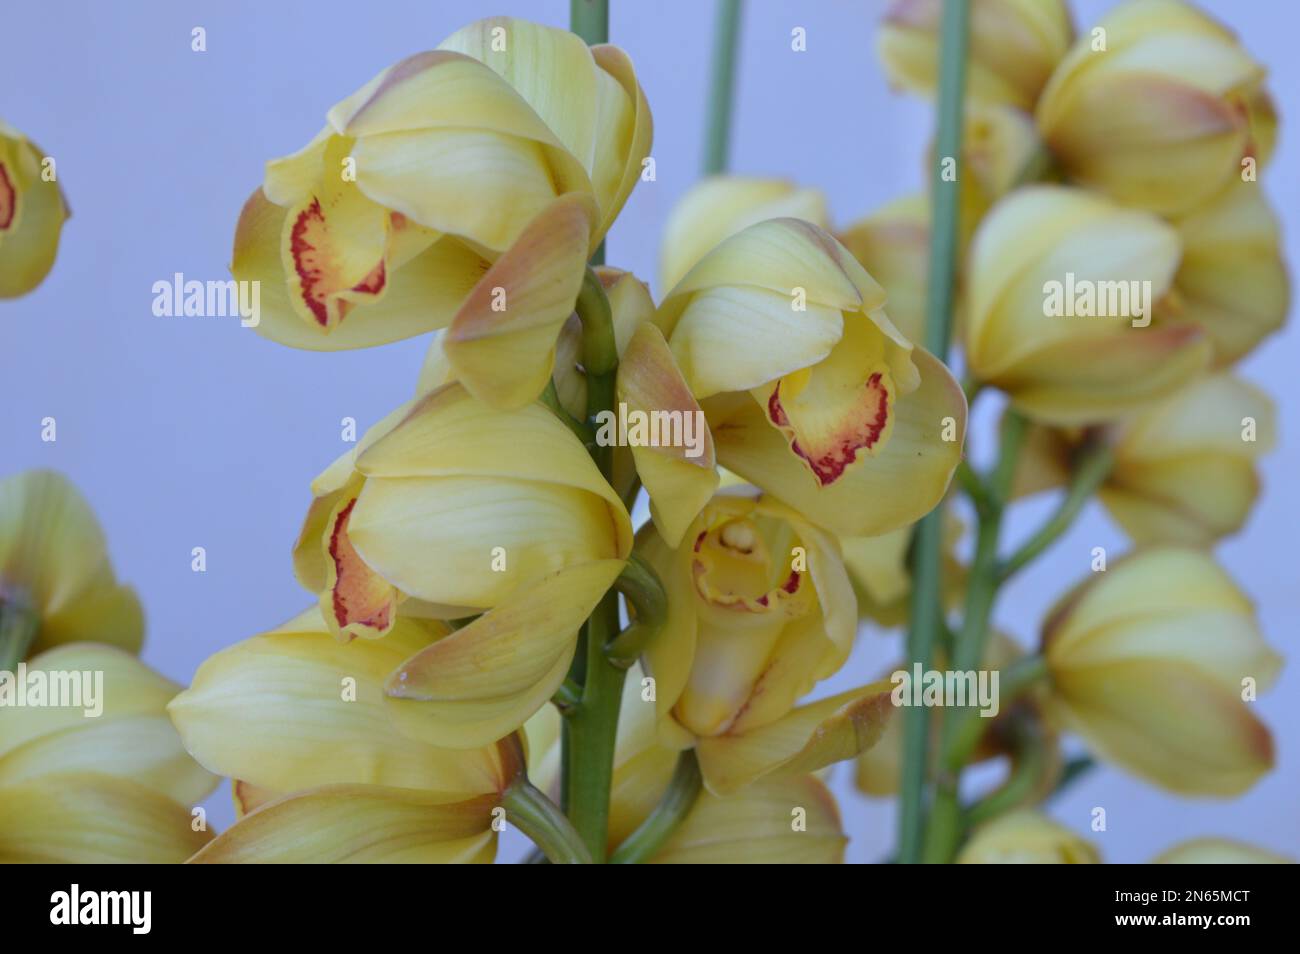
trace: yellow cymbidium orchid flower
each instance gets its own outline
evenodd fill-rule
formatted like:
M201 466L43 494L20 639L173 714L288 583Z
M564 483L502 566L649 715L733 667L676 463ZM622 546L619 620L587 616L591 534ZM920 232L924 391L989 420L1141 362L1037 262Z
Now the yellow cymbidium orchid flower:
M1098 492L1098 498L1135 544L1163 543L1205 546L1242 529L1260 489L1255 462L1274 447L1276 427L1274 407L1268 396L1247 382L1224 371L1199 378L1172 395L1102 430L1033 428L1018 464L1018 491L1028 493L1062 485L1068 478L1070 463L1082 440L1107 442L1113 456L1113 467Z
M1156 318L1170 322L1183 322L1202 328L1213 343L1215 363L1220 366L1236 362L1282 326L1289 309L1290 284L1282 254L1278 221L1258 183L1233 183L1219 195L1173 221L1184 248L1172 291Z
M373 346L446 326L467 387L494 403L514 405L532 399L476 378L501 347L533 357L523 382L544 384L555 335L571 311L586 260L614 220L638 178L653 135L649 110L627 55L608 44L589 48L575 34L508 18L494 18L461 29L434 51L417 54L390 68L329 111L327 127L300 152L268 164L264 186L250 198L239 221L232 269L237 279L262 281L260 333L294 347L328 350ZM513 342L500 326L514 324L525 342Z
M404 597L424 602L418 613L445 618L463 617L497 607L520 589L559 571L594 562L618 564L631 550L631 526L627 512L577 439L548 409L536 404L510 411L495 411L474 400L459 384L447 384L401 407L369 431L355 449L336 460L313 484L314 497L294 552L298 580L321 597L321 608L331 628L344 636L382 636L392 627ZM619 572L614 565L605 585Z
M1082 34L1052 75L1036 107L1039 130L1069 177L1102 190L1119 201L1166 214L1182 212L1208 200L1242 172L1242 159L1249 156L1262 165L1271 149L1273 114L1262 85L1266 71L1241 46L1233 33L1197 9L1178 0L1134 0L1119 5L1092 30Z
M691 187L675 204L665 224L660 249L659 290L663 295L676 286L695 264L726 238L767 219L790 217L810 222L822 228L829 228L826 198L819 190L800 187L788 180L730 175L706 177Z
M27 293L40 284L52 267L56 256L62 226L71 213L57 181L47 177L44 153L17 130L0 120L0 298L13 298Z
M905 339L884 312L885 292L842 245L819 227L794 219L773 219L731 236L696 264L662 304L655 317L690 388L708 416L720 465L791 504L812 520L846 534L875 535L909 524L930 510L942 496L961 454L966 418L965 396L946 366Z
M105 538L87 502L64 476L48 470L26 471L0 481L0 605L9 604L14 610L33 614L35 629L34 640L18 658L69 642L88 640L116 645L137 653L143 638L143 612L133 589L118 582L110 563Z
M79 863L179 863L208 842L212 835L192 815L191 806L212 790L217 780L189 759L164 709L180 688L117 647L84 642L62 644L29 660L17 672L0 675L0 854L0 862ZM74 698L55 697L54 683L77 689ZM31 696L41 686L45 687L40 705Z
M404 617L396 621L387 639L339 643L315 607L278 628L234 645L204 662L190 687L170 703L169 712L187 748L199 762L234 781L239 821L192 859L196 862L490 862L495 854L494 810L500 807L500 794L517 770L507 746L448 751L401 733L383 689L384 681L406 658L446 637L449 627L437 621Z
M1242 842L1226 838L1202 837L1181 842L1162 853L1152 860L1152 864L1296 864L1295 859Z
M970 11L969 44L966 90L973 99L994 103L1004 103L1030 110L1055 67L1067 51L1074 34L1065 0L973 0ZM939 25L943 5L941 0L895 0L884 18L877 40L877 53L893 85L931 95L938 85Z
M858 623L853 593L834 538L777 501L719 495L709 503L675 550L651 527L641 532L637 551L657 570L668 597L668 621L646 647L644 659L654 681L660 736L670 748L695 746L707 786L717 795L729 794L764 776L802 774L855 755L875 741L891 709L888 683L880 683L796 708L797 701L844 664Z
M1022 809L1001 816L978 829L957 857L957 863L966 864L1100 864L1101 859L1097 849L1078 834L1038 812Z
M1273 743L1268 729L1250 710L1255 691L1270 686L1282 662L1257 629L1251 602L1207 553L1192 548L1159 547L1135 552L1084 582L1065 598L1043 625L1043 646L1049 673L1049 709L1069 728L1080 734L1100 756L1171 792L1231 797L1248 789L1273 765Z
M1017 409L1034 419L1057 425L1085 424L1113 418L1177 390L1208 364L1210 344L1198 327L1152 321L1152 311L1171 286L1181 251L1176 231L1150 214L1120 207L1098 195L1066 187L1038 186L1018 190L1000 202L980 224L968 262L965 335L968 361L975 378L1006 391Z

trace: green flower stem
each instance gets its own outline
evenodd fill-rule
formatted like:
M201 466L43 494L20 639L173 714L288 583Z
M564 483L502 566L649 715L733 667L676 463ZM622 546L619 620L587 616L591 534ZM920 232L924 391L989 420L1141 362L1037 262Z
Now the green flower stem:
M1073 758L1066 762L1056 786L1048 797L1049 800L1056 798L1098 766L1093 757L1085 755Z
M705 154L703 168L705 176L723 173L728 167L728 152L733 110L736 69L736 57L741 5L740 0L717 0L712 61L712 70L705 133Z
M39 631L39 618L27 606L20 602L0 600L0 671L16 672L17 665L25 659Z
M967 830L1020 806L1032 798L1047 768L1047 750L1042 728L1033 718L1016 719L1013 725L1016 760L1011 774L1002 786L970 807L965 813L964 826Z
M570 28L572 32L582 38L589 46L607 43L609 35L609 9L608 0L570 0ZM603 240L590 259L592 265L603 265L605 260L605 244Z
M606 644L618 633L618 594L612 588L602 599L586 625L586 675L581 701L566 714L568 753L568 814L595 863L604 863L607 849L609 806L619 711L626 671L610 661L606 655Z
M980 515L975 552L968 580L963 624L955 643L950 665L954 671L973 671L981 666L990 625L991 612L1001 580L997 553L1004 507L1009 497L1017 460L1028 426L1027 420L1010 407L1003 418L1000 429L999 459L986 484L989 495L989 509ZM970 720L980 718L973 709L954 709L943 722L934 799L925 840L924 860L931 863L950 861L960 836L960 803L958 799L960 774L969 752Z
M989 494L984 482L964 458L958 465L955 476L962 490L970 500L978 513L987 512L991 505Z
M554 414L586 447L594 443L594 431L587 425L574 419L563 406L560 401L556 387L554 378L551 378L541 396L542 403L550 409Z
M606 657L615 665L627 670L639 657L646 644L666 622L668 609L666 593L654 569L634 552L628 560L613 587L622 594L634 612L632 623L606 647Z
M1070 527L1088 501L1104 483L1114 466L1113 451L1103 443L1097 443L1084 449L1076 458L1066 495L1056 511L1037 532L1001 564L999 571L1000 580L1005 581L1045 550Z
M969 8L967 0L947 0L943 9L940 46L940 69L935 160L931 186L932 210L927 288L925 348L941 360L946 360L950 342L958 239L959 187L956 181L945 181L941 171L943 157L957 157L961 150L964 115L963 105ZM912 586L908 640L908 659L929 669L943 617L941 592L942 504L921 520L912 544ZM898 861L912 864L920 859L924 833L924 795L929 735L929 710L924 707L908 707L904 714L903 766L901 771Z
M552 864L590 864L592 859L587 847L563 813L540 791L523 776L519 776L503 793L502 804L506 811L506 820L513 824L529 837Z
M562 803L593 860L602 864L606 858L609 805L620 702L626 671L608 658L607 647L619 632L618 589L610 588L587 621L579 647L581 662L576 660L569 675L582 689L579 701L564 711L562 736ZM589 425L601 412L613 409L618 358L610 305L598 278L589 266L575 308L583 328L583 365L587 376ZM612 483L612 448L591 444L591 453L603 476Z
M661 849L692 809L702 788L702 776L694 750L688 749L680 753L673 776L666 791L650 815L617 849L609 859L612 864L635 864L647 862Z

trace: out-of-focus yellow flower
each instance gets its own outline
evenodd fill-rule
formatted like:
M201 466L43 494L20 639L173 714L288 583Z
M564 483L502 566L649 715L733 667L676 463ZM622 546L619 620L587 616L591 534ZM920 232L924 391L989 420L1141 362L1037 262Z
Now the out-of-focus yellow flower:
M674 206L665 225L660 254L659 289L665 295L713 248L732 235L767 219L790 217L810 222L822 228L829 227L826 198L819 190L800 187L788 180L724 175L705 178L690 188Z
M1152 311L1171 285L1181 252L1176 231L1150 214L1123 208L1093 193L1065 187L1041 186L1018 190L998 204L983 221L975 238L968 265L966 340L968 361L975 378L1006 391L1017 408L1034 419L1058 425L1084 424L1113 418L1178 389L1207 365L1211 346L1201 330L1191 325L1151 323Z
M1070 47L1073 31L1067 5L1061 0L972 0L970 13L969 44L966 89L971 97L988 102L1009 104L1024 110L1031 109L1052 72ZM893 85L931 95L938 84L939 24L943 0L895 0L885 17L877 38L877 53Z
M627 55L613 45L590 47L568 32L505 17L476 22L453 35L436 51L417 54L388 69L330 111L326 128L300 152L268 164L265 182L244 207L236 237L233 270L237 279L262 281L260 333L294 347L331 350L377 345L449 325L450 354L472 391L497 403L521 402L496 379L479 382L477 374L506 353L531 359L518 376L526 383L544 384L556 333L571 311L588 254L599 243L637 181L651 141L651 116Z
M1096 848L1079 835L1038 812L1030 810L1017 810L991 821L976 831L957 857L957 863L968 864L1099 864L1101 860Z
M1268 397L1250 384L1227 373L1201 378L1166 400L1122 423L1114 449L1115 466L1098 496L1135 544L1154 542L1206 544L1241 529L1260 489L1254 461L1272 449L1275 436L1274 408Z
M34 615L37 629L29 651L34 654L68 642L88 640L116 645L136 653L143 639L143 611L132 588L118 583L110 563L105 538L87 502L66 478L50 470L27 471L0 481L0 602Z
M693 267L659 308L655 321L665 335L685 379L709 418L719 464L790 504L812 520L848 535L875 535L915 522L941 499L962 451L966 417L965 397L947 367L904 337L884 313L885 292L842 245L818 227L793 218L764 221L727 239Z
M31 659L17 673L0 675L0 696L8 696L0 723L0 862L75 863L180 863L212 838L205 826L196 824L190 807L211 791L217 781L188 757L164 710L179 688L119 648L85 642L62 644ZM47 687L43 704L15 705L17 695L27 700L39 684ZM55 682L77 695L53 699Z
M1256 347L1262 339L1281 328L1289 309L1290 285L1282 255L1278 222L1258 183L1233 183L1222 193L1174 221L1184 250L1166 307L1157 310L1157 321L1185 322L1204 329L1213 344L1215 363L1222 365L1237 361Z
M914 526L908 526L882 535L871 537L839 537L842 555L856 594L860 618L869 618L884 628L902 626L908 617L911 582L908 554ZM944 603L951 609L956 606L964 592L966 571L955 552L963 534L962 523L949 509L945 514L943 565Z
M1203 837L1182 842L1172 847L1153 859L1152 864L1295 864L1294 859L1262 849L1252 845L1227 838Z
M239 820L193 859L197 862L491 862L497 845L492 815L515 771L509 748L492 745L464 750L443 749L408 736L391 719L391 702L384 697L383 682L406 658L447 637L448 627L440 622L404 617L396 621L387 639L339 643L315 607L278 628L239 643L211 657L198 669L192 687L178 695L167 708L188 750L203 765L232 779Z
M1261 165L1272 140L1273 110L1261 88L1266 71L1240 45L1234 33L1181 0L1134 0L1117 6L1096 28L1082 35L1052 75L1037 106L1037 123L1054 156L1071 178L1103 190L1121 202L1168 214L1184 211L1211 198L1242 172L1242 157L1253 156Z
M1269 731L1250 710L1254 692L1271 684L1282 662L1266 643L1257 628L1251 602L1206 552L1194 549L1160 547L1136 552L1089 579L1065 597L1043 626L1043 646L1049 672L1051 710L1070 728L1082 735L1098 755L1172 792L1229 797L1246 790L1273 765L1273 745Z
M25 294L38 286L51 269L56 256L62 225L71 214L57 181L47 176L44 153L17 130L0 120L0 298L11 298Z
M1207 545L1242 528L1260 489L1255 462L1274 447L1276 424L1273 404L1263 392L1226 371L1199 378L1170 396L1104 429L1056 429L1034 426L1018 460L1017 493L1027 494L1063 485L1083 441L1103 441L1110 446L1114 464L1097 496L1135 544L1161 543Z
M878 281L887 294L889 317L909 341L919 342L924 340L930 217L929 201L924 194L914 194L890 202L846 228L837 237L863 267Z
M668 598L668 621L645 649L646 670L654 680L660 739L671 749L695 746L707 786L718 795L728 794L763 776L803 774L855 755L874 742L892 708L887 681L796 708L797 701L844 664L858 621L853 593L834 538L776 501L719 495L710 502L674 551L652 527L642 531L637 548L661 576Z

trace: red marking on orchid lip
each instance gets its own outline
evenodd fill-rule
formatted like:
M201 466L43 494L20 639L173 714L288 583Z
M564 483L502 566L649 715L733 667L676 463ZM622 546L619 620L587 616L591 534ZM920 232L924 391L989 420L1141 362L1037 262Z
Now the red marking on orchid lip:
M879 391L879 399L875 413L871 418L861 422L831 448L814 457L805 450L796 438L791 438L790 447L793 452L807 462L822 487L835 482L849 465L856 460L858 450L865 448L869 449L876 444L888 421L888 394L880 386L881 376L878 372L872 374L864 384L865 389ZM769 418L780 427L788 426L788 417L779 401L779 384L769 400Z
M0 231L7 230L11 225L15 215L17 203L17 193L9 177L7 168L4 163L0 163Z
M351 619L346 597L343 592L345 585L346 562L349 555L356 559L355 551L345 536L347 524L351 513L357 501L354 497L339 513L330 537L329 554L334 564L336 573L336 581L332 594L332 606L336 622L341 629L351 622L382 631L388 627L391 605L387 604L378 611L363 619ZM350 553L344 551L345 546Z
M780 384L778 382L771 395L768 402L768 412L769 418L773 423L779 427L785 427L789 425L788 419L780 400Z
M785 592L792 595L798 591L800 585L801 579L799 572L791 569L791 573L781 588Z
M693 552L699 552L705 539L708 535L708 531L702 531L697 537L694 543Z
M769 597L765 594L756 600L757 604L763 607L767 607L769 603Z
M300 282L303 301L321 327L329 328L328 298L337 291L324 287L334 261L324 243L314 244L308 236L314 230L328 236L328 226L318 198L313 198L312 203L300 213L291 230L290 237L290 253ZM359 282L347 290L367 294L376 294L383 289L386 281L386 263L382 260ZM347 302L339 302L339 317L341 321Z

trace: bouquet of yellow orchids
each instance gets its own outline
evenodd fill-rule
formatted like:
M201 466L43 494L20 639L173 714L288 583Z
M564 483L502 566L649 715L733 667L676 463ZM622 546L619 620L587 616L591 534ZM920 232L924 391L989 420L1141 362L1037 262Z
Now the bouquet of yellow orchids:
M607 3L574 0L572 31L509 18L482 19L389 68L326 111L323 130L295 154L272 160L237 218L231 271L261 288L259 334L293 348L336 352L428 335L428 353L412 394L314 479L291 562L311 602L297 617L212 655L182 690L135 660L144 625L135 596L116 582L88 506L54 474L24 474L0 487L0 667L103 669L123 688L97 739L41 713L0 723L0 860L126 860L217 862L493 862L503 830L517 829L548 863L843 862L847 837L827 775L850 768L862 793L898 799L897 862L1100 862L1097 846L1045 812L1050 800L1099 760L1179 795L1232 797L1273 767L1272 736L1251 707L1281 667L1242 589L1214 560L1214 542L1242 528L1259 490L1255 463L1275 439L1272 403L1232 368L1284 322L1290 294L1275 217L1261 189L1277 122L1260 66L1230 31L1184 0L1124 0L1096 28L1076 31L1066 0L893 0L878 29L878 56L893 85L936 99L928 189L835 230L822 194L789 181L724 172L739 2L720 0L706 176L669 215L655 299L644 280L604 261L604 238L653 160L651 108L628 54L608 41ZM1030 649L990 625L1000 588L1062 535L1095 497L1134 545L1107 566L1104 554L1060 598ZM43 278L67 207L53 191L22 210L22 227L48 235L14 270ZM895 669L843 679L861 629L906 629ZM1228 839L1200 838L1169 849L1161 862L1289 860ZM1051 490L1061 502L1038 532L1009 546L1004 517L1020 499ZM1002 405L987 469L971 465L966 420L977 399ZM192 804L229 778L238 819L220 834L194 823ZM0 125L0 189L23 180L25 139ZM961 780L967 766L993 758L1008 766L1003 782L979 794ZM11 277L0 190L0 293ZM1065 737L1083 740L1088 756L1066 758Z

